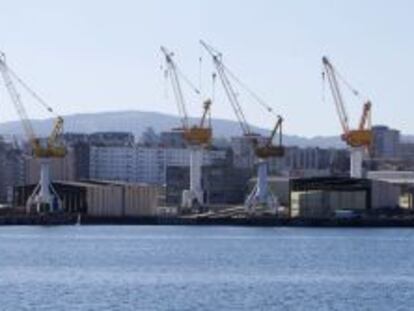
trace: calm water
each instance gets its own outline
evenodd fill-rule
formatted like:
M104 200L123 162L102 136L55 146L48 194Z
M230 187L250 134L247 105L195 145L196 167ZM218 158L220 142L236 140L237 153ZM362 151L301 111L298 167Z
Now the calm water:
M113 226L97 227L0 227L0 310L414 310L414 230L374 229L318 229L202 227L154 227L150 226L120 227Z

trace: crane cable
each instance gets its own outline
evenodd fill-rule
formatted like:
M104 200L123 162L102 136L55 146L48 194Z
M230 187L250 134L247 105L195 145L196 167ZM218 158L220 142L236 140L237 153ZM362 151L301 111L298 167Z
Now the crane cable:
M197 88L185 74L181 71L179 67L175 64L174 68L177 73L183 80L187 85L195 94L200 95L201 93L199 89L200 88ZM165 69L163 65L161 65L160 68L163 72L164 76L164 81L168 80L169 79L170 71L171 70L168 66ZM168 98L168 88L165 88L165 93L167 96Z
M261 105L267 111L275 116L279 116L278 114L274 112L274 109L263 100L260 96L247 86L247 84L242 81L226 66L222 63L223 68L224 68L231 78L248 93L251 97L257 101L257 103Z
M321 95L322 102L325 106L326 100L326 74L324 70L322 70L321 78L322 76L321 90L322 94Z
M45 100L44 100L34 91L11 69L6 64L6 67L11 76L13 76L18 83L31 95L36 99L41 106L42 106L49 112L56 116L58 116L57 115L51 106L48 105Z
M331 65L333 70L336 75L343 83L351 92L354 96L355 96L362 99L364 97L362 93L361 95L361 92L355 89L344 77L338 70L337 68L332 65Z
M178 74L183 80L192 90L195 94L200 95L201 93L200 91L191 81L178 67L179 66L175 66L175 68Z

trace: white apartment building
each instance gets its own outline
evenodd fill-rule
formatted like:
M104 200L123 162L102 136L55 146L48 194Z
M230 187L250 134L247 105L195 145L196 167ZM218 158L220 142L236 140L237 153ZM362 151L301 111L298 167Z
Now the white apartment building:
M182 148L172 148L148 147L137 145L124 147L120 146L91 146L90 153L90 179L115 180L139 183L160 184L165 184L166 180L166 171L168 166L177 166L184 167L189 166L190 156L190 150ZM223 150L209 150L204 152L204 157L203 164L207 166L212 164L219 160L224 160L227 153Z
M91 179L114 180L122 180L132 182L133 173L131 170L131 166L134 153L132 147L99 147L91 146L90 153L90 170L89 175Z

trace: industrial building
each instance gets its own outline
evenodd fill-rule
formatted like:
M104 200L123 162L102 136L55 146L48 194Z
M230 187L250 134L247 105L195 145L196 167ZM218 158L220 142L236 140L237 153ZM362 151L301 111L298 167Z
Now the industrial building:
M330 218L334 216L336 212L345 210L357 212L365 212L379 210L393 209L398 207L401 192L399 187L387 182L379 180L348 178L329 178L316 178L294 179L290 180L290 217L315 218Z
M392 184L395 186L400 188L401 193L400 200L399 204L401 208L412 209L414 208L413 201L414 203L414 171L371 171L367 173L367 178L374 180L378 180Z
M95 181L81 182L58 181L53 184L59 196L62 200L63 211L69 213L79 213L90 216L99 217L140 217L153 216L157 215L159 187L143 184L132 184L116 182ZM14 188L14 203L17 208L24 208L28 197L33 191L35 184L30 185L20 186Z

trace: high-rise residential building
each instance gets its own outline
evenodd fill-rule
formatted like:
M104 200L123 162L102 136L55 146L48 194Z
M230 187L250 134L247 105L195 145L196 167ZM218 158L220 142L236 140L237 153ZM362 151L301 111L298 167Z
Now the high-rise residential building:
M373 138L373 143L371 149L371 153L374 158L394 158L398 157L399 146L400 140L400 133L398 130L392 129L386 126L372 126Z
M126 147L104 146L91 146L90 151L90 166L89 177L92 179L116 180L140 183L160 184L165 184L166 180L166 171L168 166L183 167L188 167L190 160L190 149L182 148L173 148L151 147L136 145ZM203 165L210 165L226 158L226 150L205 150L203 158Z
M270 173L273 175L295 175L299 176L320 175L342 174L347 172L349 168L349 152L345 149L328 149L316 147L310 147L302 148L294 146L285 148L285 153L284 157L270 159L269 163Z

